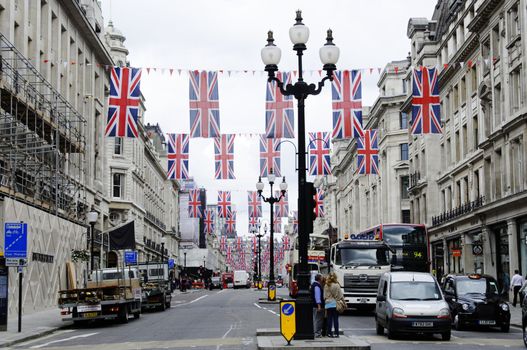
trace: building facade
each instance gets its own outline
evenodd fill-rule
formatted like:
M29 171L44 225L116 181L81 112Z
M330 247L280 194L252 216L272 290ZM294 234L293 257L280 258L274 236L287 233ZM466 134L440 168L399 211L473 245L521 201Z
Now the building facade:
M526 58L523 53L527 38L526 3L522 0L439 1L431 20L411 19L408 26L408 35L412 43L412 66L438 66L443 131L441 135L410 137L410 171L413 176L410 186L410 197L413 221L428 224L432 250L432 268L439 276L448 273L486 273L496 276L503 291L507 292L510 279L516 268L525 274L527 270L527 247L525 243L527 231L526 153L525 142L527 134L525 75Z

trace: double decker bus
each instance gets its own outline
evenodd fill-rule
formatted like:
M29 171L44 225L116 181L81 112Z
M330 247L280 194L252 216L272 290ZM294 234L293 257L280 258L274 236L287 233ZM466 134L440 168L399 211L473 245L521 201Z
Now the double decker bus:
M310 270L312 277L317 273L328 274L328 264L326 260L326 252L330 247L330 241L329 236L320 234L310 234L310 238L308 248L308 269ZM291 268L288 272L289 276L289 295L292 297L296 297L298 290L297 282L299 266L299 250L298 235L295 239L294 247L290 252L290 264Z
M390 261L393 270L424 272L430 272L430 262L429 239L425 225L419 224L405 224L396 223L392 224L381 224L356 234L351 234L349 239L356 240L382 240L396 251L392 255Z

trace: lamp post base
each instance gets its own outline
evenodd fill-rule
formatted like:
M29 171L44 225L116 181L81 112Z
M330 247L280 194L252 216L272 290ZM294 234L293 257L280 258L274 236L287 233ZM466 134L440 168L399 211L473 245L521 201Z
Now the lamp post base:
M296 300L296 333L293 339L300 340L314 339L313 316L313 305L309 291L299 290Z
M268 284L268 291L267 296L268 296L267 300L270 301L275 301L276 299L276 286L275 281L269 281Z

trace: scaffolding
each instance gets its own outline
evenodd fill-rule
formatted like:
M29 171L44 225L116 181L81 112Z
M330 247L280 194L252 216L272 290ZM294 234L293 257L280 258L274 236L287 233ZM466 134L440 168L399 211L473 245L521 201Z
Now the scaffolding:
M85 180L87 165L85 161L86 145L85 141L86 121L82 116L39 72L15 47L5 36L0 33L0 195L11 197L54 214L76 222L82 222L88 207L86 201Z

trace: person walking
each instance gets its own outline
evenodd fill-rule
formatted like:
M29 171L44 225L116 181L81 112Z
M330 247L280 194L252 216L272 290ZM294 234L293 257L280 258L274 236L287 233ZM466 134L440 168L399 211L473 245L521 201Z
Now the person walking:
M325 308L327 315L327 336L339 338L339 316L336 308L337 304L337 301L343 298L343 295L340 284L338 282L336 274L332 271L327 277L324 289ZM332 326L334 331L332 333Z
M322 337L322 331L324 315L324 292L322 284L323 282L323 277L321 274L317 274L311 286L311 295L313 303L313 316L314 334L316 338Z
M514 294L513 302L513 306L516 307L517 302L518 298L518 294L524 282L524 280L523 276L519 274L519 270L516 269L511 281L510 288L511 292L512 290Z

